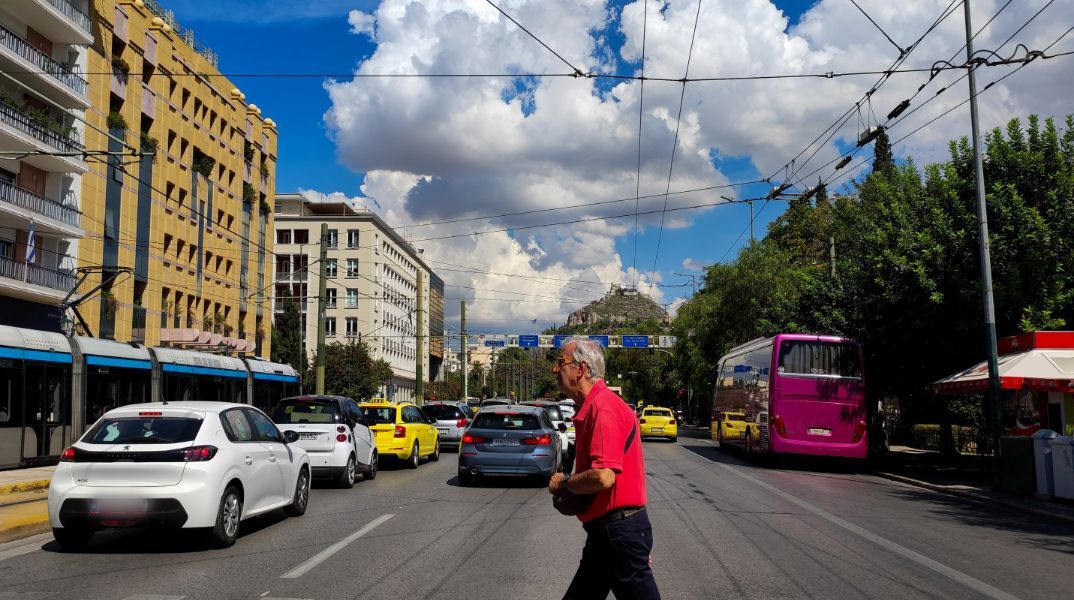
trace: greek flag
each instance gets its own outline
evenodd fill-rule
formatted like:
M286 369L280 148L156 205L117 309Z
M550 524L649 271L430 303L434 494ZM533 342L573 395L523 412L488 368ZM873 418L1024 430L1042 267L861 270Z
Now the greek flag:
M31 218L28 232L26 258L26 262L30 264L36 264L36 254L35 231L34 222Z

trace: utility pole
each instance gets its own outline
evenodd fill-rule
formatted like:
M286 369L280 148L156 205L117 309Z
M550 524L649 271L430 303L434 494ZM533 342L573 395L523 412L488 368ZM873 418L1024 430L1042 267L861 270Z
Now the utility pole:
M496 374L495 370L496 366L496 353L494 347L491 352L490 369L491 390L490 390L492 397L496 397Z
M466 305L465 301L461 301L461 336L460 353L462 364L462 368L463 384L462 382L463 397L461 400L465 401L469 397L468 388L468 371L466 321Z
M424 311L423 293L424 275L423 271L418 268L417 275L417 318L416 353L417 361L415 371L415 403L419 406L423 405L424 401L424 364L424 337L423 333Z
M751 198L748 202L750 213L750 246L752 247L754 244L754 210L753 201Z
M319 273L317 307L317 347L315 389L316 394L321 395L325 394L325 315L327 248L328 227L327 223L322 223L320 232Z
M987 340L989 383L989 403L994 451L995 485L999 488L1001 481L1001 462L1000 439L1002 431L1002 405L1001 388L998 366L997 336L995 322L990 259L988 224L979 128L975 67L972 63L974 53L972 32L970 0L964 0L967 60L971 62L968 67L970 95L970 106L976 189L976 202L979 226L980 262L985 323Z
M831 273L831 277L834 279L836 276L836 253L835 240L834 235L830 237L830 253Z

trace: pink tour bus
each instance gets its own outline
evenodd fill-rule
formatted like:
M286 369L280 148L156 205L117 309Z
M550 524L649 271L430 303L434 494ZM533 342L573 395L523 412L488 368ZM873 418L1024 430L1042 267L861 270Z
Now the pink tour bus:
M867 414L861 344L843 337L800 334L779 334L773 337L758 339L734 348L720 360L714 399L712 437L718 442L742 447L748 456L760 453L817 455L858 459L867 458Z

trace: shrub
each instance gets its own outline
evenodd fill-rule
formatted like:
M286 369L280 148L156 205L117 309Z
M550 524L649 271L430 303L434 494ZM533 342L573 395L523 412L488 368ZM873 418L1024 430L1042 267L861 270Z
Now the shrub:
M159 145L159 141L147 132L143 131L140 136L141 142L142 151L155 152Z
M116 70L121 72L125 74L129 73L130 67L126 60L119 56L113 56L111 60L113 66Z
M216 163L215 159L206 155L199 155L195 157L193 164L193 170L207 178L209 178Z
M249 161L254 158L255 150L252 144L248 141L244 143L244 156L245 160Z
M128 130L128 124L122 114L115 110L112 110L107 117L107 125L109 129L118 129L124 131Z
M250 183L243 183L243 191L242 196L243 202L248 204L252 204L256 198L256 191Z

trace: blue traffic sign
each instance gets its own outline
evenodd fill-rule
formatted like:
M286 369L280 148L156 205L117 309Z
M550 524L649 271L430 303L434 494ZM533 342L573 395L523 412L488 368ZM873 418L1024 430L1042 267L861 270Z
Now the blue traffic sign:
M648 348L649 344L649 336L645 335L623 335L621 338L621 344L623 348Z
M567 335L555 335L553 338L553 346L557 348L561 347L573 336Z
M506 346L506 342L503 340L484 340L484 346L489 347L502 347Z
M539 343L539 339L538 335L518 335L518 347L530 347L534 348L538 347Z
M602 347L607 348L609 345L609 335L590 335L588 339L598 342Z

